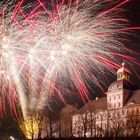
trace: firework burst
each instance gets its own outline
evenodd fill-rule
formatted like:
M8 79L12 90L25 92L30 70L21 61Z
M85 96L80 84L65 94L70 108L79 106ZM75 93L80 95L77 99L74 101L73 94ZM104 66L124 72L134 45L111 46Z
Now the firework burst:
M26 63L26 59L29 58L28 51L30 48L29 44L30 44L31 40L33 40L33 36L31 35L29 36L30 32L34 32L33 25L35 28L35 23L27 18L28 16L25 15L23 11L23 10L27 9L22 7L23 1L21 1L16 4L12 2L7 1L7 3L0 3L1 7L0 12L0 60L0 82L1 88L0 97L0 112L1 116L3 116L3 112L6 113L6 108L9 103L11 109L11 113L17 117L16 106L15 102L19 101L23 115L24 116L26 116L27 104L27 98L25 95L25 88L26 88L24 80L27 76L26 69L28 68ZM34 17L32 13L32 20L33 18Z
M132 52L131 48L129 49L125 47L124 42L128 41L128 36L130 32L134 27L130 28L128 25L129 21L122 17L122 12L126 11L120 7L129 1L127 0L119 1L115 2L111 0L107 1L102 1L98 0L92 1L87 0L81 1L73 1L69 0L67 5L64 0L60 1L52 1L48 9L45 2L44 4L39 0L38 1L44 11L42 17L44 20L44 24L40 24L39 28L40 28L42 34L34 48L34 57L40 65L44 68L46 77L50 87L39 94L44 98L39 100L39 104L46 104L44 102L46 94L50 93L50 95L56 93L64 100L62 95L69 94L70 90L79 93L85 104L89 100L88 93L88 82L91 81L96 85L103 91L102 84L104 84L104 78L106 78L104 74L106 70L114 74L119 67L120 67L118 59L124 59L130 62L136 63L136 60L128 55L125 55L126 52ZM47 10L50 8L52 10Z
M102 75L107 71L113 73L120 67L118 59L125 59L130 62L137 63L136 60L128 55L123 55L127 52L132 50L125 47L124 42L128 41L127 37L130 33L130 31L137 28L127 26L129 21L121 16L124 11L121 7L129 0L118 1L108 0L85 0L81 1L75 0L67 0L69 1L61 0L59 1L53 0L49 3L44 3L40 0L36 0L36 4L32 6L30 5L25 8L21 6L24 1L21 1L8 11L6 13L7 5L6 3L1 9L1 22L0 26L1 48L1 62L0 66L1 72L1 105L6 101L5 97L7 97L11 106L15 108L15 102L18 100L20 104L23 115L26 119L29 110L42 109L46 106L49 97L50 97L57 93L63 102L65 102L63 95L68 94L68 96L72 92L79 93L84 103L85 103L89 100L88 93L88 83L92 82L96 85L103 91L102 85L104 82L105 75ZM28 14L24 13L28 10ZM2 107L1 109L1 115L2 113Z

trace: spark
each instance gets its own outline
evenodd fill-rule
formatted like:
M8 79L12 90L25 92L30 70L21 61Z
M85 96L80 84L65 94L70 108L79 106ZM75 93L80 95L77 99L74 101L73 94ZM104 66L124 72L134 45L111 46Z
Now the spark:
M48 105L49 97L57 94L61 100L65 103L64 95L74 92L79 94L85 104L89 99L89 92L88 94L89 83L93 82L97 86L104 92L102 85L103 84L104 86L106 77L104 72L114 73L120 67L120 63L119 59L123 60L125 59L128 63L139 64L134 58L124 53L134 52L130 49L126 48L124 43L128 40L127 36L135 29L140 29L139 27L129 27L128 25L129 21L123 17L123 10L122 6L130 1L127 0L119 1L107 0L81 0L83 1L75 0L63 0L57 1L53 0L49 3L44 3L40 0L36 0L35 4L23 7L24 0L20 0L13 8L8 9L9 4L11 3L1 4L0 12L2 16L0 19L0 75L1 81L0 104L6 102L5 96L7 98L11 108L14 108L15 114L17 114L15 107L17 102L19 102L24 118L28 118L28 115L31 110L43 110ZM2 114L2 110L0 107L0 114ZM5 110L5 104L2 109ZM8 87L8 92L6 91Z
M103 93L104 91L101 84L105 85L104 81L105 77L103 74L106 70L111 73L115 74L116 70L120 68L119 59L124 60L124 59L128 62L134 63L136 60L132 62L129 55L125 54L128 50L123 43L127 40L127 36L131 33L131 29L140 29L136 27L129 27L128 25L129 21L122 16L123 11L125 10L121 7L129 1L127 0L119 1L115 2L111 0L107 1L96 0L92 1L87 0L79 1L68 1L67 5L63 0L59 3L52 0L52 10L49 10L48 6L40 0L38 1L44 10L42 18L44 20L44 24L39 26L41 34L41 38L34 49L36 49L36 58L44 68L47 76L49 77L48 79L51 91L57 93L63 101L63 94L69 94L68 89L71 85L71 89L75 89L80 95L85 104L89 100L88 93L88 82L92 81L100 88ZM47 103L41 100L38 102L44 104ZM46 98L49 91L45 91ZM131 54L131 47L129 51Z

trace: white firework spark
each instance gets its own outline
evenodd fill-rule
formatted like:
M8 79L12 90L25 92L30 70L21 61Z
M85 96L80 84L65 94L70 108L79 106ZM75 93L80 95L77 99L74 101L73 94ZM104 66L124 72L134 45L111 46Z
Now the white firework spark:
M68 0L69 1L61 0L60 2L52 0L48 7L46 3L42 3L41 0L37 0L38 3L34 5L33 9L27 14L23 13L31 6L27 6L25 11L21 6L24 1L20 1L12 10L7 11L6 15L3 7L1 13L4 13L1 19L0 30L1 45L0 49L1 57L0 61L1 77L1 93L2 101L6 97L8 97L9 103L14 102L19 101L24 118L26 118L31 111L36 109L41 110L45 108L49 96L53 96L56 92L65 103L63 95L74 91L79 93L85 104L88 99L89 101L88 92L88 83L92 81L102 90L103 90L101 83L105 84L103 80L106 77L102 75L107 71L114 73L116 69L120 67L117 57L125 59L130 62L136 63L135 59L122 53L131 51L124 46L124 42L127 41L127 36L134 27L127 27L128 19L122 18L121 13L123 12L122 5L128 2L128 0L123 0L122 2L110 0L90 0L76 1ZM109 8L104 8L105 4ZM8 92L4 92L7 90L8 88ZM16 106L12 104L10 105Z

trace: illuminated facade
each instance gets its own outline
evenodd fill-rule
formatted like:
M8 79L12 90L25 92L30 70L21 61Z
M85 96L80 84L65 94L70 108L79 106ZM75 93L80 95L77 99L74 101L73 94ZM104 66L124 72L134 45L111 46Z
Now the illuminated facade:
M107 96L105 97L94 100L90 102L78 111L73 117L73 134L75 137L79 137L110 136L136 136L140 135L140 89L137 88L134 84L130 82L130 74L131 74L129 70L125 68L125 63L122 63L122 67L117 71L117 80L112 83L109 87L107 92L106 93Z

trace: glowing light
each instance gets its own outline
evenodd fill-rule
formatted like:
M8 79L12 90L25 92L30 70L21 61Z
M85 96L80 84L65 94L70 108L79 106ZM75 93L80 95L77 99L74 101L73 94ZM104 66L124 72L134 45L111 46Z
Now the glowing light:
M12 136L10 136L10 140L14 140L16 139Z
M62 51L63 55L66 55L70 49L71 48L70 45L66 44L65 44L63 45L62 46Z
M4 57L8 58L9 57L8 53L3 52L2 55Z
M53 50L51 53L51 60L54 60L55 58L55 52Z
M27 139L32 139L32 135L34 138L37 138L39 130L39 121L37 120L33 117L32 117L30 118L29 118L25 120L22 122L21 122L20 126L22 130L26 136Z
M2 48L7 49L9 47L8 44L6 44L2 46Z

